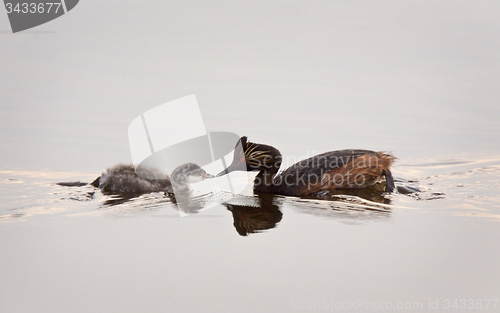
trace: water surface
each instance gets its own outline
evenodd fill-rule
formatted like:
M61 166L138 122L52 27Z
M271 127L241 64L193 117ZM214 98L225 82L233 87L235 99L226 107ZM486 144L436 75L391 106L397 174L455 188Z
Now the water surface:
M443 305L446 299L464 298L479 299L497 297L499 271L496 262L499 256L498 228L500 224L500 159L468 161L439 161L417 164L399 164L394 167L399 192L391 195L354 193L304 198L276 196L241 196L230 204L223 205L186 217L180 217L176 204L161 192L128 198L104 194L90 185L60 186L60 182L91 181L93 174L32 171L4 171L0 173L3 202L0 208L0 230L3 236L1 261L3 306L21 311L35 306L57 311L112 310L130 312L163 308L184 312L196 310L215 311L219 310L251 312L257 310L282 312L320 302L323 309L338 302L358 301L360 309L369 310L361 301L377 303L422 303L424 311L428 309L430 299Z
M82 1L70 12L27 33L11 34L6 14L0 13L0 237L0 312L250 312L324 311L364 302L356 311L382 311L382 303L410 305L410 311L444 311L447 303L464 300L485 304L479 311L499 311L500 305L486 307L486 299L499 299L500 219L500 105L500 7L497 1L465 2L454 1L374 2L327 1L272 3L261 1L184 2L96 1ZM227 204L182 218L174 202L160 192L129 198L106 195L88 185L106 167L131 162L126 128L133 119L157 105L196 93L207 131L232 132L278 148L284 156L283 168L301 159L327 151L350 148L392 152L398 159L392 168L399 192L389 195L371 190L307 198L256 196L249 192ZM57 183L84 182L72 186Z

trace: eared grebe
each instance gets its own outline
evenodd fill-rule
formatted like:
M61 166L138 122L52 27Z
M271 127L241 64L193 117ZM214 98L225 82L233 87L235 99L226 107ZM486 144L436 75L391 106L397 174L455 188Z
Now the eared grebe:
M90 184L100 189L104 192L113 194L136 193L141 193L162 192L173 193L173 184L175 187L175 191L187 191L190 183L198 182L213 176L207 173L199 166L193 163L186 163L176 168L172 173L171 178L151 169L139 168L137 173L133 165L128 165L120 164L107 170Z
M278 149L271 146L247 141L247 137L241 137L235 148L233 160L229 166L216 176L221 176L232 171L259 171L254 181L254 191L258 192L294 196L304 196L323 191L329 191L341 189L361 188L373 185L385 176L386 186L385 191L392 192L395 188L394 181L390 171L390 167L395 158L389 153L364 150L342 150L327 152L296 163L281 173L278 173L282 160L282 156Z
M187 163L178 167L172 172L170 181L175 192L188 192L190 189L190 184L200 182L207 178L211 178L216 177L208 173L198 165L193 163Z

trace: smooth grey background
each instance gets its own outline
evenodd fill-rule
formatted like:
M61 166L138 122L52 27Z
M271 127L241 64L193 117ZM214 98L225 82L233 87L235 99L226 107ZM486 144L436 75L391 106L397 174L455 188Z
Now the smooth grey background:
M1 167L8 168L97 171L116 162L130 162L126 127L136 116L157 105L190 94L196 94L208 129L212 131L230 131L277 146L284 155L298 157L340 148L363 148L394 151L399 158L426 157L450 157L498 154L499 128L497 124L500 74L500 3L493 1L470 2L466 1L357 1L283 1L270 3L262 1L225 2L183 1L165 2L143 1L85 1L60 18L28 31L15 34L10 33L6 14L0 14L1 69L0 80L0 115Z
M498 1L299 1L103 1L86 0L60 18L23 33L11 34L6 13L0 9L0 187L2 202L0 206L0 310L7 312L293 312L292 301L379 301L392 302L423 301L426 313L428 302L438 300L442 311L445 299L497 299L499 295L499 159L500 5ZM127 125L138 115L158 105L195 92L208 130L247 134L251 140L277 146L288 160L335 149L358 148L392 151L399 159L393 168L394 177L410 179L423 191L414 195L391 194L392 204L378 213L379 205L350 198L344 201L319 201L277 196L283 218L275 229L241 238L235 231L231 212L222 206L182 219L174 206L163 194L149 194L115 206L104 204L111 199L90 187L72 188L55 185L59 181L92 181L102 168L130 160L127 136ZM445 162L451 158L467 162Z

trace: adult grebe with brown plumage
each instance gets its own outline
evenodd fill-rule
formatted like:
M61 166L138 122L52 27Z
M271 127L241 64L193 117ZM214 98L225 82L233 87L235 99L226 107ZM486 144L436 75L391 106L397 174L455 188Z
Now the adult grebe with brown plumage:
M259 171L255 178L253 190L257 192L293 196L305 196L324 191L329 191L343 189L364 188L380 182L385 178L385 192L394 192L395 186L390 167L396 158L387 152L378 152L367 150L353 149L332 151L317 155L297 163L282 172L278 173L282 160L282 154L275 148L268 145L250 142L245 136L240 138L235 147L233 161L226 169L216 176L221 176L233 171Z

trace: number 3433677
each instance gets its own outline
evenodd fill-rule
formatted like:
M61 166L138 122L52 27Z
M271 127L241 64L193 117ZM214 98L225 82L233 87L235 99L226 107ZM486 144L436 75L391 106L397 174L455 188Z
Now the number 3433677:
M443 309L475 309L479 310L484 309L496 309L499 299L445 299Z
M38 13L36 14L45 13L57 13L61 8L61 2L57 3L14 3L16 4L10 3L5 3L5 8L6 6L7 13L33 14Z

